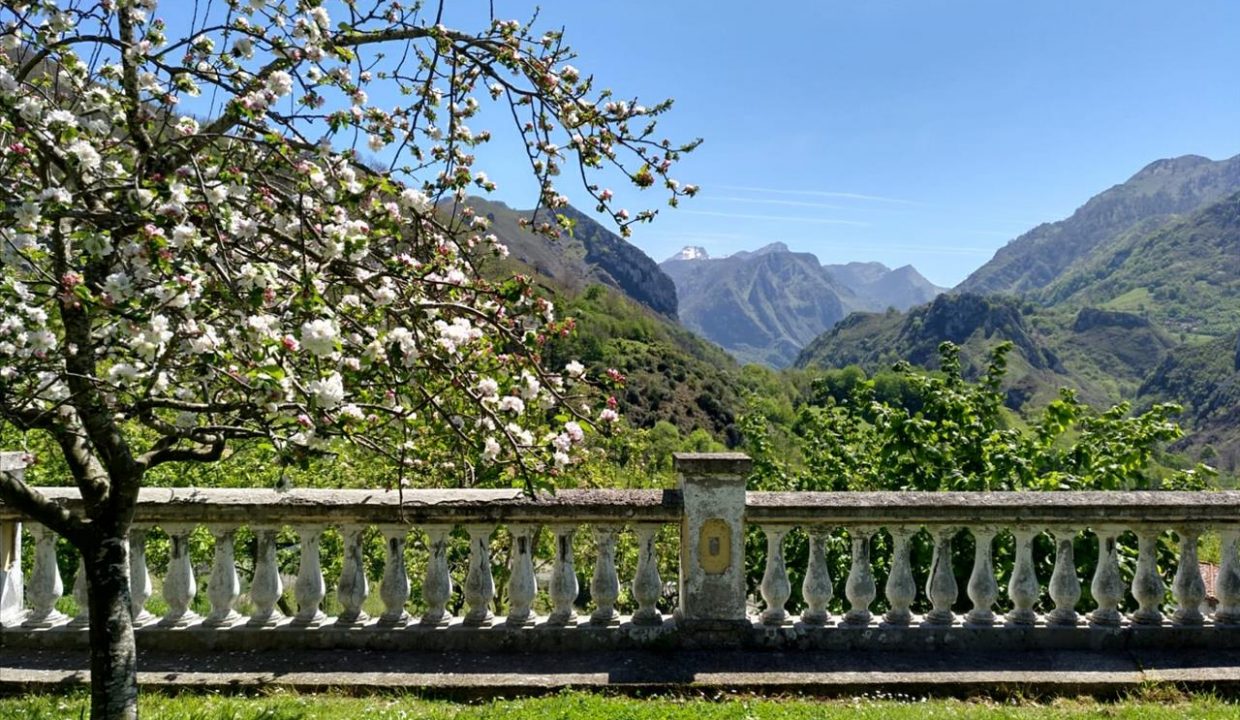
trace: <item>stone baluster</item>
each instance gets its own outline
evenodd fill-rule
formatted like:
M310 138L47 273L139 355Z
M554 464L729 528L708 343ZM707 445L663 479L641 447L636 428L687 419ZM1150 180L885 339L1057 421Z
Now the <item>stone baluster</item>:
M277 550L277 542L278 526L253 526L256 542L255 568L249 591L250 600L255 608L246 625L253 627L275 627L285 618L276 606L283 593L283 586L278 565Z
M303 525L296 528L300 546L300 557L298 573L294 585L294 596L297 603L297 611L289 624L296 627L317 627L327 618L319 606L327 593L321 566L320 545L322 533L326 530L326 525Z
M148 526L131 525L128 538L129 550L131 609L133 626L137 628L154 621L154 617L144 606L153 593L152 583L146 560L146 547Z
M548 589L553 608L547 622L551 625L559 626L575 624L577 616L573 604L579 592L578 582L575 571L572 542L576 527L572 525L555 525L550 528L554 534L556 550Z
M1204 619L1200 606L1205 597L1206 592L1198 560L1198 540L1200 532L1196 527L1185 527L1177 530L1179 537L1179 562L1172 584L1172 593L1178 607L1171 618L1174 624L1184 626L1194 626L1203 624Z
M760 592L766 606L760 616L760 620L764 625L780 626L789 618L785 606L791 595L791 585L787 572L783 546L785 537L792 528L781 525L764 525L762 529L767 539L767 548L766 565L760 588Z
M867 527L855 527L847 529L851 540L851 564L845 587L845 594L850 606L844 617L844 623L851 625L868 625L872 616L869 607L876 597L877 591L870 560L870 540L874 529Z
M1219 601L1214 617L1215 624L1230 625L1240 624L1240 551L1240 528L1230 526L1221 530L1221 559L1216 581L1215 594Z
M233 607L240 594L240 582L237 574L234 543L236 528L229 526L214 526L211 531L214 538L214 548L212 570L208 583L207 593L212 609L203 622L204 627L228 627L238 622L242 618Z
M512 541L510 553L510 571L507 592L509 600L509 611L506 623L512 626L528 626L534 624L534 613L532 607L537 591L537 587L532 558L535 528L525 525L514 525L509 528Z
M30 610L22 626L28 628L47 628L64 620L65 616L54 608L56 603L62 596L64 588L57 564L56 547L56 536L54 532L42 525L34 524L31 528L31 533L35 540L35 552L34 565L27 590L27 597L30 602Z
M380 597L384 605L384 611L378 619L378 625L387 628L403 627L409 622L410 616L405 607L411 593L411 583L406 569L405 552L409 528L404 524L380 526L380 531L384 539L385 553L384 571L380 589Z
M463 620L464 625L474 627L489 626L494 616L490 606L494 596L494 583L489 550L489 543L493 528L488 525L466 525L465 529L470 537L470 554L467 574L463 590L464 598L469 609Z
M341 527L341 532L344 543L341 572L337 585L337 599L342 608L333 627L342 628L356 627L364 624L370 619L362 610L362 606L369 592L369 585L365 570L363 554L366 525L360 524L346 524ZM385 569L385 587L387 582Z
M83 558L79 554L79 561L71 593L78 611L69 624L72 627L87 627L89 623L89 606L88 585Z
M169 537L170 550L168 571L164 579L162 596L169 609L157 624L161 627L184 627L199 620L199 616L189 608L198 591L189 546L189 536L196 526L186 523L171 523L163 526Z
M979 626L989 626L994 624L996 617L992 607L1000 595L992 559L992 546L996 531L993 527L984 526L971 529L975 542L975 553L973 566L967 588L967 593L973 605L965 617L965 622L970 625Z
M422 589L422 595L427 608L419 622L425 626L440 626L448 624L452 617L446 606L452 594L452 582L447 559L447 550L450 533L452 529L452 525L429 525L424 528L427 535L428 561Z
M911 605L916 597L916 585L910 562L910 540L917 532L916 527L904 526L889 528L893 542L891 565L884 592L890 609L884 616L884 621L890 625L903 626L910 624L912 617Z
M956 620L952 608L958 597L959 589L954 575L952 563L952 540L958 529L952 527L937 528L930 572L927 579L926 594L932 605L932 610L925 615L925 623L929 625L950 625Z
M1076 570L1073 543L1078 530L1070 528L1054 528L1051 532L1056 545L1055 565L1048 589L1049 594L1054 604L1054 608L1047 616L1047 623L1055 625L1076 625L1080 621L1075 607L1081 596L1081 584Z
M1015 560L1012 574L1009 581L1008 594L1014 608L1005 615L1006 624L1017 625L1035 625L1038 617L1033 609L1040 593L1040 587L1033 564L1032 553L1032 543L1038 531L1023 526L1012 531L1015 538Z
M1117 540L1121 528L1109 526L1100 526L1094 530L1098 540L1098 563L1091 584L1091 593L1097 605L1096 609L1089 614L1089 621L1092 625L1105 626L1118 626L1122 620L1122 615L1118 609L1119 604L1123 601L1125 589L1121 577L1118 559Z
M1138 561L1135 569L1131 587L1131 591L1139 606L1131 615L1132 623L1144 625L1160 625L1163 618L1160 606L1164 599L1165 586L1157 566L1157 554L1159 531L1146 525L1135 529L1138 539Z
M618 527L609 525L599 525L594 527L594 534L597 550L595 565L590 585L590 591L595 603L595 609L591 615L590 622L596 625L607 625L618 624L618 614L614 606L619 597L620 585L615 560L615 555Z
M662 594L662 581L659 574L656 541L661 525L656 524L642 523L635 525L634 530L637 537L637 565L632 585L633 595L639 606L632 618L634 625L661 625L663 618L656 605Z
M814 527L809 529L809 554L807 570L802 586L802 592L807 606L801 615L801 621L808 625L824 625L830 620L828 604L832 598L834 590L829 568L826 547L829 530L824 527Z

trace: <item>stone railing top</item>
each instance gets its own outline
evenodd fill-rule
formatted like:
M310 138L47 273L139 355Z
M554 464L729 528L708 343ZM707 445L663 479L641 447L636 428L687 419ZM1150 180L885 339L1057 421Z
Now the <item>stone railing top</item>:
M531 497L516 489L474 489L358 490L295 489L287 492L260 489L143 488L134 521L146 524L169 522L257 524L340 523L551 523L567 521L586 523L679 522L683 498L678 490L567 490ZM1163 527L1240 523L1240 491L1212 492L747 492L745 516L749 522L831 526L892 524L1029 526L1036 527L1158 524ZM81 505L76 487L38 488L43 494L71 508ZM0 520L21 517L15 509L0 504Z
M517 489L407 489L403 491L377 489L294 489L284 493L269 489L189 488L142 488L134 516L137 523L183 522L252 524L345 523L388 523L553 522L566 520L597 523L652 522L676 522L680 516L680 492L669 490L567 490L532 497ZM37 488L54 501L71 508L80 506L81 500L76 487ZM0 519L20 517L15 509L0 504Z
M0 452L0 472L5 472L19 470L23 470L26 466L25 454L20 452Z
M1240 523L1240 491L1196 492L1157 491L987 492L911 492L751 492L747 494L746 518L754 522L780 522L829 525L868 525L892 522L939 525L990 524L1006 527L1024 525L1043 527L1054 525L1095 526L1109 524L1120 525L1149 523L1173 527L1177 525Z

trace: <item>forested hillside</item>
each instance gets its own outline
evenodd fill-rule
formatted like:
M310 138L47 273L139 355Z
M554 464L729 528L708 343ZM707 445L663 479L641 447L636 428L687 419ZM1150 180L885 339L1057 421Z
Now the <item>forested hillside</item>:
M1184 420L1192 433L1177 446L1229 469L1236 468L1240 397L1233 350L1240 323L1240 168L1240 157L1218 163L1192 156L1154 162L1127 182L1094 197L1066 220L1041 226L1012 242L950 294L904 313L854 314L809 344L796 361L799 368L837 368L855 364L872 372L903 358L927 367L935 367L934 347L945 339L960 345L965 374L977 376L990 350L1003 341L1013 342L1012 369L1004 379L1007 405L1028 412L1053 400L1059 387L1068 387L1093 404L1175 402L1186 405Z
M1217 162L1200 156L1188 155L1152 162L1128 180L1093 197L1066 219L1040 225L1000 249L992 259L970 275L955 289L962 292L987 293L1031 293L1052 285L1075 264L1130 233L1146 233L1172 221L1179 215L1195 211L1240 190L1240 156Z
M573 359L584 363L594 377L606 377L611 369L625 378L615 396L619 410L633 428L652 428L661 421L670 423L685 435L702 428L713 437L734 444L740 441L734 424L741 409L740 366L726 352L676 323L676 289L655 263L641 251L577 210L562 213L572 221L573 229L552 239L524 229L518 221L530 213L512 210L501 203L473 199L470 205L492 220L491 230L510 251L506 259L481 256L484 272L498 279L516 273L536 274L543 290L555 301L557 316L575 318L574 332L549 342L548 357L558 367Z

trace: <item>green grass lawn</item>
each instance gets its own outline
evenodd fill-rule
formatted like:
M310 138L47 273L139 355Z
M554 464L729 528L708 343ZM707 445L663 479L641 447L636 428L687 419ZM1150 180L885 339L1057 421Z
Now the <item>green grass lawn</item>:
M171 697L147 692L139 702L142 715L161 720L222 720L399 719L422 718L444 719L505 718L540 720L678 720L747 720L765 718L780 720L829 720L837 717L852 720L925 720L929 718L1011 718L1037 720L1078 718L1225 719L1237 718L1240 707L1235 700L1155 688L1117 701L1065 698L1042 701L1022 700L1007 701L860 697L848 699L766 698L731 696L711 699L693 696L667 696L639 699L568 691L551 697L493 701L471 704L393 695L357 697L330 694L306 695L279 693L250 697L190 694ZM37 720L86 717L88 697L82 693L0 699L0 717Z

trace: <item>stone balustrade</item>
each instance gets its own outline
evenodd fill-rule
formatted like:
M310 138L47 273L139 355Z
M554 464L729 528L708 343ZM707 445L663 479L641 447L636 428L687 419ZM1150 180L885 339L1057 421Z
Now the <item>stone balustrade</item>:
M766 571L760 587L765 606L759 621L773 626L788 623L786 604L790 590L781 544L791 528L799 526L808 532L810 549L802 592L807 604L799 622L821 627L831 620L823 605L833 594L825 543L828 532L842 528L850 541L850 564L843 588L848 607L839 624L896 628L919 624L923 627L1022 628L1235 627L1240 621L1239 492L1222 492L1084 492L1062 493L1003 492L903 493L748 493L746 520L763 528L768 544ZM870 610L878 595L870 544L881 529L890 537L887 580L883 589L888 610L878 619ZM1215 588L1206 589L1198 560L1198 540L1207 529L1220 534L1221 560ZM921 570L926 611L919 616L911 612L919 590L910 556L910 538L922 532L933 548L929 566ZM962 588L952 565L952 544L968 535L974 543L973 565L963 588L969 606L963 610ZM1158 556L1158 539L1168 530L1177 538L1170 608L1166 607L1166 585ZM993 555L998 535L1010 533L1013 558L1006 588L1000 589ZM1034 565L1033 545L1042 534L1053 548L1053 570L1043 588ZM1129 584L1124 582L1118 540L1126 530L1135 534L1138 553ZM1074 549L1082 540L1094 546L1097 558L1088 577L1080 577ZM1201 610L1209 589L1219 604L1209 619ZM1080 607L1083 583L1088 582L1093 607ZM1129 591L1136 605L1129 613L1120 612ZM1005 591L1007 612L995 609Z
M341 490L143 489L130 539L131 586L139 645L178 648L382 647L431 650L629 647L661 643L855 649L942 646L1117 648L1168 644L1230 647L1240 643L1240 492L918 493L745 492L748 458L728 454L677 456L680 484L676 490L566 490L533 498L514 490ZM0 631L10 647L73 647L86 643L86 614L65 618L55 607L67 588L58 568L54 533L32 524L33 564L24 574L20 565L20 513L0 504ZM146 560L146 535L157 526L168 536L168 561L156 617L145 610L154 588ZM675 616L659 611L665 588L660 566L678 555L658 542L660 529L678 526L679 583ZM373 593L363 557L368 531L383 538L383 568L378 591L383 610L368 615L364 606ZM1207 530L1221 537L1221 561L1216 588L1205 588L1197 559L1198 538ZM289 604L277 559L278 536L285 527L296 533L298 555ZM759 527L766 563L752 592L746 584L746 525ZM244 526L253 536L244 615L240 614L236 534ZM340 533L339 574L333 589L325 584L321 540L329 526ZM215 542L208 573L193 566L189 536L202 526ZM39 489L72 510L79 502L71 488ZM1039 575L1034 546L1052 549L1053 571ZM1080 575L1074 549L1096 548L1096 563ZM972 565L965 574L953 548L971 539ZM496 603L496 550L504 555L503 603ZM68 590L83 609L86 589L80 571ZM1159 539L1174 531L1177 552L1158 557ZM551 539L551 557L538 559L535 544L540 533ZM1121 535L1135 533L1135 563L1125 556ZM416 578L407 563L411 538L419 540ZM1202 613L1208 589L1218 598L1217 611ZM584 578L574 554L588 547ZM800 550L794 567L787 553L795 536ZM333 615L323 612L328 590L334 590ZM203 581L209 609L194 600ZM793 604L793 573L800 581L799 603ZM620 543L635 549L620 563ZM9 456L1 470L21 472ZM628 585L626 615L617 607ZM1174 570L1159 564L1174 556ZM409 603L416 585L420 604Z

